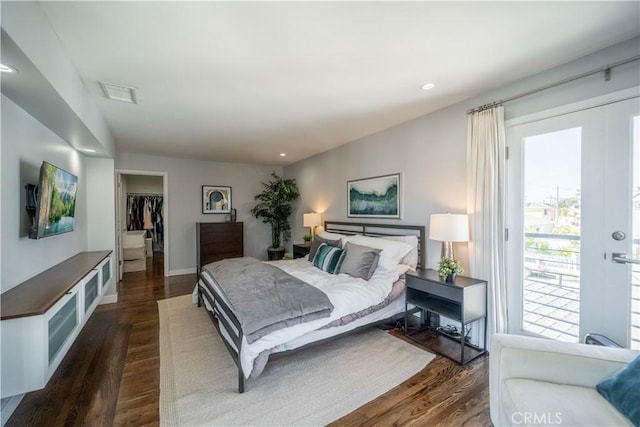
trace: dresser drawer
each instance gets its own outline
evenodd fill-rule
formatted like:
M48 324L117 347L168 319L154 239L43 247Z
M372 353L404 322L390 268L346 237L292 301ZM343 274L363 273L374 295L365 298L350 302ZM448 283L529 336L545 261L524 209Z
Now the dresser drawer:
M196 223L197 266L197 270L200 271L201 267L212 262L224 259L244 256L243 233L243 222L219 222L217 223Z

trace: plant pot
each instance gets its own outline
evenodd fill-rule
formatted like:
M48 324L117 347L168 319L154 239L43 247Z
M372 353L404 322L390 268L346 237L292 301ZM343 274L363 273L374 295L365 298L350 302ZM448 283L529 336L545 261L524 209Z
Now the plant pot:
M446 283L454 283L456 276L456 274L455 273L446 277L445 280Z
M269 261L280 260L284 258L285 251L284 247L273 248L271 247L269 248L268 249L268 259Z

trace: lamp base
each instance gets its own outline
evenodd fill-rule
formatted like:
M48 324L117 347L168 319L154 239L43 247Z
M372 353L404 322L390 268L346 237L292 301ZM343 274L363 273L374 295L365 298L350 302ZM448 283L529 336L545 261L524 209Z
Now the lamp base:
M447 258L454 259L454 255L453 244L451 241L443 241L442 243L441 254L441 258Z

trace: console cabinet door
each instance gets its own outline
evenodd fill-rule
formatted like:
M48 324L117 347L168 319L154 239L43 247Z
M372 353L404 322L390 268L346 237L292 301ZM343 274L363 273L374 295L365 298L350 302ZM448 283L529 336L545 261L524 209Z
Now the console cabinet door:
M98 304L103 291L101 284L101 272L99 268L97 268L87 275L83 281L83 315L87 320Z
M44 341L46 344L46 351L42 355L46 373L43 384L39 387L44 387L50 376L55 370L72 344L81 329L84 310L83 298L84 294L83 289L86 279L83 279L48 311L43 317L43 331L45 334Z

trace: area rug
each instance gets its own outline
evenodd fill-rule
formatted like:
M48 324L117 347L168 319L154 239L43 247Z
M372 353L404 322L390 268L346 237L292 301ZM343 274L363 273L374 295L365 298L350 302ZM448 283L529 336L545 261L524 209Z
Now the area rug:
M421 370L433 359L433 355L374 327L322 345L278 358L269 362L264 372L257 378L246 381L246 391L240 395L237 391L237 368L205 311L192 304L191 294L159 301L160 329L160 426L245 426L324 425L349 413L406 380Z

